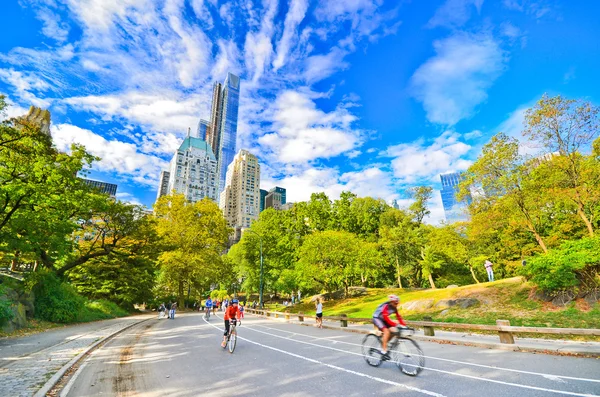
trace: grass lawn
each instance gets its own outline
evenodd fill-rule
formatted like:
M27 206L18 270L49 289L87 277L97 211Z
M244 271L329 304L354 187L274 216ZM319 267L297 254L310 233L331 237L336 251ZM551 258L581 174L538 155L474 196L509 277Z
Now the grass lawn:
M441 309L433 307L422 311L408 311L401 308L400 312L406 320L422 320L424 316L430 316L434 321L462 323L495 325L497 319L509 320L511 325L520 326L579 328L600 328L600 303L591 307L582 299L561 308L553 306L551 303L528 299L533 287L517 277L493 282L470 285L451 289L419 290L395 289L368 289L366 295L345 299L324 301L324 315L338 315L344 313L350 317L363 318L370 318L376 307L386 300L387 296L392 293L401 297L401 304L413 301L433 299L434 304L443 299L474 298L480 302L476 305L465 309L456 306L449 309L443 314ZM271 306L269 310L297 312L301 311L308 315L315 314L315 305L306 298L304 303L286 308L281 305Z

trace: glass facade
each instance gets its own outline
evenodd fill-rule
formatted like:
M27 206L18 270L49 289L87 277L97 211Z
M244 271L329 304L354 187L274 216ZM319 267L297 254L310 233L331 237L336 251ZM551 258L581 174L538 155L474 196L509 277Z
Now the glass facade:
M209 122L205 120L201 119L198 124L197 130L196 137L201 139L207 141L207 133L209 126Z
M220 191L224 190L226 179L227 166L232 162L236 154L237 127L238 119L239 98L240 86L240 78L228 72L223 88L221 100L222 101L220 127L219 152L218 156L220 181Z
M117 190L117 186L118 185L109 183L98 181L82 178L83 181L88 185L93 187L97 189L102 193L108 194L113 197L117 196L116 195Z
M265 199L269 192L267 190L261 189L260 190L260 212L264 211L265 207Z
M272 192L279 193L281 196L281 205L285 205L287 201L286 200L286 189L281 187L275 187L270 190L270 192Z
M449 224L456 222L469 220L468 206L472 201L470 196L464 201L458 201L456 197L458 190L458 186L462 179L462 175L459 173L450 173L446 174L441 174L440 176L442 184L441 195L446 221Z

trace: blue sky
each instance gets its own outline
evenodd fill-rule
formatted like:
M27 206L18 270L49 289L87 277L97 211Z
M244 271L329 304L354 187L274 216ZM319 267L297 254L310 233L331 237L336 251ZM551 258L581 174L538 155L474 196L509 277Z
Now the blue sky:
M55 145L64 150L77 141L102 159L93 169L92 178L117 183L119 198L151 206L156 196L157 179L189 127L195 129L199 118L209 118L211 83L223 80L228 70L242 77L237 145L258 155L262 163L261 187L282 186L288 188L288 201L307 200L312 192L324 191L335 199L343 189L408 204L405 193L407 187L424 184L435 187L430 222L435 223L444 217L438 190L440 173L467 169L489 137L500 131L519 137L524 110L544 93L586 98L598 104L600 48L599 2L544 0L451 0L429 1L339 0L237 0L7 0L3 2L0 49L0 91L9 98L11 116L24 112L30 104L51 109Z

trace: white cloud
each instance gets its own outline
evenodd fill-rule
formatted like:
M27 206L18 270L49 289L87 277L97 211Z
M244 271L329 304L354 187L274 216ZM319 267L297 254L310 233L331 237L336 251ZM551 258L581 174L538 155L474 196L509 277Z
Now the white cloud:
M214 24L214 23L210 12L205 4L204 0L192 0L191 3L193 11L197 18L205 22L211 30Z
M522 155L534 155L539 153L541 148L537 146L523 137L522 132L524 129L525 114L528 108L530 108L534 101L520 106L511 113L509 114L508 118L499 125L495 130L496 133L501 132L511 137L516 138L519 142L519 153Z
M61 124L50 127L54 143L59 150L68 151L72 143L78 143L84 145L89 153L101 158L100 162L94 163L94 169L105 172L110 172L143 185L156 187L158 182L158 176L161 170L167 168L168 163L160 158L144 154L139 152L136 145L115 140L108 140L92 131L69 124Z
M507 58L499 45L493 38L487 35L473 35L462 33L456 33L448 38L434 42L436 54L417 69L411 79L412 89L416 98L423 103L428 118L431 122L449 125L453 125L462 119L470 117L478 105L487 99L487 90L502 72Z
M484 0L447 0L441 7L437 9L435 14L428 23L428 27L442 26L451 28L454 27L459 27L463 25L470 19L473 6L476 8L478 13L479 13Z
M278 8L278 4L277 0L266 0L266 11L263 17L260 28L258 32L249 31L246 35L244 48L245 58L245 66L252 75L252 82L257 83L264 73L268 65L270 65L273 49L271 39L274 32L274 18Z
M122 201L126 202L130 204L143 206L143 205L138 198L136 198L133 194L126 192L117 192L116 194L116 198Z
M286 62L288 54L292 45L292 41L297 35L297 27L304 18L308 7L308 0L289 0L289 9L284 22L284 30L281 38L277 46L277 55L273 63L274 70L277 70L283 66Z
M217 43L219 50L216 60L211 73L213 80L223 80L229 71L230 72L240 76L242 72L242 67L240 63L240 54L236 43L232 40L217 39Z
M276 100L272 114L272 127L274 131L259 138L259 145L266 151L269 158L273 161L281 163L301 163L320 158L330 158L354 149L362 142L361 132L352 129L351 125L357 119L346 108L339 106L334 111L327 113L317 108L314 102L305 94L293 91L284 91Z
M464 138L467 140L475 139L480 137L484 135L483 134L482 131L478 130L473 130L473 131L463 134Z
M446 220L441 197L441 194L439 190L433 190L432 194L432 198L428 201L428 207L431 213L426 217L424 218L424 222L431 225L438 225L442 222Z
M42 33L46 36L55 40L60 43L64 42L67 38L69 33L69 29L68 25L62 22L59 16L47 8L41 8L36 14L37 18L44 23L43 24Z
M49 84L43 79L33 73L23 72L12 69L0 69L0 79L13 86L15 90L15 96L23 102L40 107L46 108L50 105L51 101L47 99L40 99L35 93L41 93L49 89Z
M306 60L304 75L305 80L310 84L320 81L332 75L338 71L343 70L349 67L349 64L343 60L347 53L336 46L328 54L322 55L316 55L308 57Z
M394 175L397 178L403 183L407 184L422 183L429 183L439 178L439 174L454 171L459 171L467 169L472 162L466 156L471 152L471 146L461 141L458 133L451 131L446 131L430 143L420 140L410 143L405 143L389 147L384 155L394 158L391 163Z

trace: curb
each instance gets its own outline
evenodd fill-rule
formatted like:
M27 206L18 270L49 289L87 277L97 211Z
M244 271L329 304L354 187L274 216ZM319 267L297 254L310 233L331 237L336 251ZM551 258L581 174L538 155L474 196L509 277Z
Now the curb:
M89 346L57 371L32 397L43 397L54 388L55 385L59 382L66 372L87 354L101 344L105 342L109 339L130 328L146 321L153 319L153 317L135 322L97 341Z
M467 341L463 341L452 339L447 339L417 335L411 335L414 339L422 341L435 342L433 343L477 347L510 351L537 353L562 356L573 356L599 358L600 352L595 352L571 351L562 347L555 347L552 349L519 345L518 343L512 344L506 344L490 342ZM323 324L321 328L360 334L369 334L370 331L359 329L327 325ZM294 322L279 318L275 318L252 314L253 315L259 317L282 321L292 324L304 326L315 326L312 324L301 322Z

